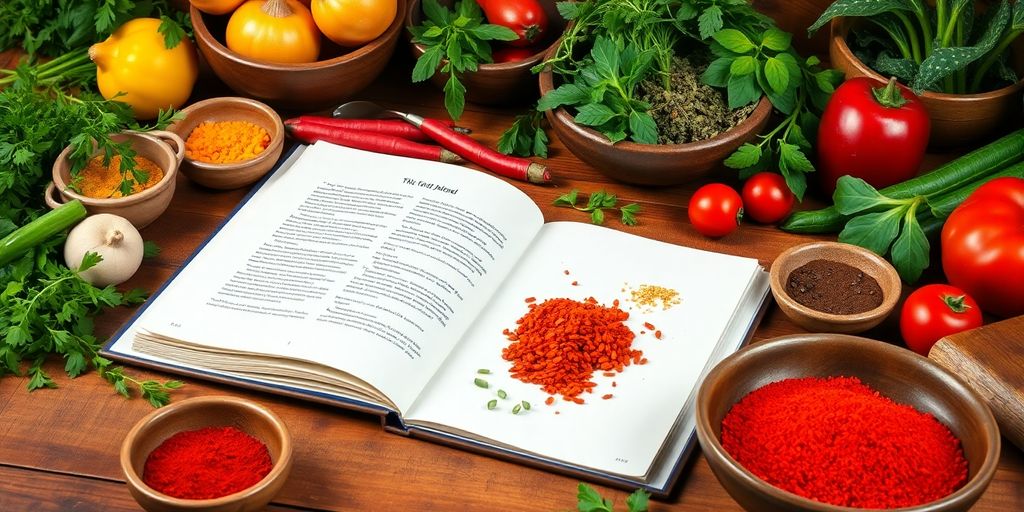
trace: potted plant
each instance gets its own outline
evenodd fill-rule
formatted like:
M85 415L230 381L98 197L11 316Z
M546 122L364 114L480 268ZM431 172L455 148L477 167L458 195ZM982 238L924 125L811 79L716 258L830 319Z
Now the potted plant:
M933 6L923 0L896 2L885 0L836 0L808 30L812 32L831 22L830 56L833 64L849 77L868 76L881 80L894 76L912 87L921 96L932 120L931 147L950 147L983 140L1019 113L1024 82L1019 78L1024 71L1024 38L1017 37L1024 32L1024 2L1004 0L986 3L961 0L936 0Z
M780 171L793 191L801 197L806 187L805 173L815 170L808 157L820 113L841 76L835 71L819 69L817 58L802 59L791 47L791 36L746 2L705 0L590 0L557 4L562 15L571 21L561 41L539 67L542 97L537 109L546 112L550 124L567 148L581 159L616 180L647 185L670 185L691 181L725 165L742 170L741 176L768 169ZM774 109L781 113L782 122L760 137Z

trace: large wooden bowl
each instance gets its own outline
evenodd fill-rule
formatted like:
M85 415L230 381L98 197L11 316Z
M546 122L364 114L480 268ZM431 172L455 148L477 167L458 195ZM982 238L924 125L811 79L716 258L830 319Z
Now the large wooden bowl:
M548 16L549 27L543 40L548 43L531 57L518 62L485 64L480 64L477 71L461 75L460 80L466 88L466 101L487 105L500 105L524 102L538 97L535 74L531 72L531 68L540 63L548 52L552 51L565 27L566 23L556 8L556 0L538 0ZM406 26L410 27L421 24L423 18L420 0L412 0L406 16ZM437 72L429 79L433 85L442 90L448 79L448 75ZM425 46L409 42L414 57L418 59L426 50ZM451 1L441 0L441 5L451 5ZM493 43L491 47L496 47L498 43Z
M284 484L291 469L293 448L290 435L283 421L275 414L257 403L240 398L225 396L208 396L194 398L175 403L152 412L138 422L126 436L121 446L120 461L131 494L144 509L150 512L246 512L263 510ZM274 467L263 479L247 489L220 498L194 500L175 498L164 494L146 485L142 478L145 462L151 452L169 437L179 432L219 426L233 426L261 441L267 448Z
M1024 80L997 90L974 94L948 94L925 91L920 97L928 112L931 122L930 148L945 150L983 141L994 136L999 130L1013 126L1013 121L1019 119L1024 91ZM887 78L880 75L855 56L845 40L854 22L841 17L831 21L831 34L829 46L831 64L849 78L866 76L885 82ZM1011 47L1013 49L1011 62L1018 76L1024 76L1024 38L1018 38Z
M742 466L725 451L720 442L722 420L734 404L751 392L767 384L790 378L842 376L854 376L896 402L913 406L916 410L930 414L949 428L960 441L968 464L968 481L963 487L942 499L916 507L900 508L900 512L959 512L968 510L981 496L994 475L1000 452L1000 434L993 415L979 396L949 372L933 362L908 350L890 344L859 337L831 334L808 334L781 337L753 345L723 360L707 376L698 391L696 421L698 439L711 469L728 493L746 510L754 512L783 511L848 512L861 509L834 506L810 500L777 488L759 478Z
M599 132L575 123L572 116L562 107L545 112L547 119L560 140L574 155L610 178L627 183L642 185L677 185L704 177L721 168L721 163L741 145L754 139L767 126L772 110L772 104L764 96L749 117L733 128L707 140L684 144L656 145L641 144L625 141L613 144ZM546 94L555 88L553 75L550 70L544 70L540 75L540 95Z
M230 50L223 44L225 27L229 16L216 16L204 14L193 6L189 9L196 42L202 56L216 75L237 93L267 102L276 107L304 110L317 110L338 104L360 92L383 71L393 53L402 29L407 0L399 0L395 18L384 33L376 39L360 47L352 49L339 48L324 37L319 60L313 63L295 64L283 64L251 59Z

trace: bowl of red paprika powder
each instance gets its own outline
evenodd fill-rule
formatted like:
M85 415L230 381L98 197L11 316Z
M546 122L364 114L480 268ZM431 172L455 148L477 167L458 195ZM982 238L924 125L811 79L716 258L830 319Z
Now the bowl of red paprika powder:
M723 360L708 374L698 391L696 421L698 439L712 471L729 494L748 511L784 511L849 512L864 510L897 509L902 512L965 512L980 498L993 477L999 460L1000 436L994 417L982 399L954 375L924 357L894 345L864 338L837 334L804 334L777 338L752 345Z
M255 402L235 397L213 396L194 398L175 403L152 412L137 423L123 441L120 456L121 465L131 494L144 509L151 512L201 511L206 512L241 512L262 510L284 485L292 465L292 444L290 435L283 421L271 411Z

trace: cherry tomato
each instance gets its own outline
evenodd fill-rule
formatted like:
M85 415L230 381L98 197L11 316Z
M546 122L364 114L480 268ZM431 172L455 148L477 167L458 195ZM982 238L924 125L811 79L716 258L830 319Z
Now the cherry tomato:
M908 348L926 357L932 346L942 337L978 327L983 324L982 312L977 303L961 289L950 285L941 284L925 285L909 295L902 308L900 318L900 330Z
M930 120L925 107L912 91L891 81L888 85L866 77L849 79L835 90L822 115L818 135L819 176L823 190L831 197L839 176L848 175L860 178L876 188L882 188L914 177L923 159L930 134Z
M693 195L688 205L688 214L691 224L702 234L708 237L718 238L726 235L737 229L743 214L743 204L740 195L729 186L717 182L700 187Z
M990 313L1004 317L1009 317L1024 314L1024 178L1004 177L989 181L976 190L950 214L942 230L941 241L942 264L946 277L951 284L967 291Z
M519 35L519 39L505 43L511 46L527 47L540 40L547 29L548 23L547 14L538 0L476 0L486 16L488 23L504 26L511 29Z
M745 213L758 222L766 224L772 224L780 221L788 216L795 202L795 197L788 187L783 176L777 173L761 172L750 177L744 185L742 192L742 199Z
M493 63L504 63L519 62L529 58L537 54L537 50L533 48L523 48L503 46L495 49L492 54Z

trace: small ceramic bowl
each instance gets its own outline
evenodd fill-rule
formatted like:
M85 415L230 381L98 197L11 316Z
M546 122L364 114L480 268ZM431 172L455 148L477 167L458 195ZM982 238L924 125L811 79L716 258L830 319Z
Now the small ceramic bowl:
M308 111L334 106L354 96L374 81L386 67L397 45L404 23L408 0L398 0L395 19L379 37L357 48L343 48L330 42L326 37L322 38L319 60L310 63L292 64L276 63L244 57L226 47L224 35L229 15L219 16L204 14L194 7L190 7L190 16L198 49L217 77L239 94L261 100L277 107Z
M109 213L120 216L130 221L136 228L141 229L153 222L167 209L174 193L178 168L184 156L184 142L177 134L165 131L150 131L148 132L127 132L111 135L111 139L116 142L130 141L132 149L139 155L149 159L164 171L164 176L158 183L142 191L125 197L100 199L87 197L70 190L67 186L71 183L69 155L71 147L66 147L55 160L52 170L53 180L46 189L44 199L49 208L56 208L68 201L76 199L82 202L89 214Z
M186 155L181 166L181 172L191 180L206 187L217 189L230 189L239 188L256 182L274 166L282 152L284 144L284 127L281 119L273 109L259 101L238 97L219 97L201 101L191 105L183 110L184 118L167 128L186 140L193 130L203 122L242 121L252 123L266 130L271 138L267 148L254 158L240 162L220 164L192 160Z
M559 139L574 155L603 174L618 181L640 185L666 186L687 183L709 175L716 170L722 168L722 162L741 145L754 139L767 125L773 108L769 100L764 96L749 117L731 129L709 139L686 144L641 144L624 141L613 144L602 134L590 128L578 125L563 106L546 112L547 119ZM541 96L555 89L554 78L550 68L540 73L539 81Z
M131 495L148 512L249 512L263 509L284 485L292 466L292 441L284 422L274 413L257 403L240 398L223 396L210 396L187 399L153 411L137 423L129 432L122 443L120 461ZM266 445L273 463L271 471L259 482L247 489L216 499L193 500L170 497L151 488L142 479L144 464L150 453L169 437L179 432L219 426L233 426L255 437Z
M751 473L724 450L720 442L722 420L735 403L751 392L767 384L790 378L853 376L898 403L910 405L919 411L930 414L949 429L960 441L968 467L968 479L964 486L944 498L915 507L899 508L900 512L965 512L981 497L994 475L998 465L1001 439L995 419L982 398L949 372L930 360L900 347L860 337L830 334L807 334L787 336L755 344L732 355L717 365L703 381L697 395L696 428L699 442L711 469L727 492L745 509L752 512L855 512L863 509L836 506L810 500L775 487Z
M553 51L566 25L566 21L558 12L555 0L538 0L547 15L549 25L541 46L535 54L521 61L502 63L480 64L477 71L463 74L460 79L466 89L466 100L473 103L488 105L505 105L538 98L537 78L530 68L540 63L548 52ZM420 0L412 0L411 4L406 16L406 29L420 24L423 18ZM438 72L430 78L432 84L442 91L449 75ZM410 42L413 56L418 59L427 49L422 45ZM450 7L453 2L449 0L440 0L441 4ZM492 43L492 47L497 47L499 43Z
M900 278L894 267L881 257L869 250L853 245L835 242L813 242L792 247L778 256L770 268L770 287L776 302L787 317L808 331L852 334L862 332L878 325L891 313L900 298L902 287ZM878 307L861 313L844 315L821 312L799 303L786 292L785 285L791 273L796 269L814 260L820 259L834 261L853 266L876 280L881 288L883 300Z

